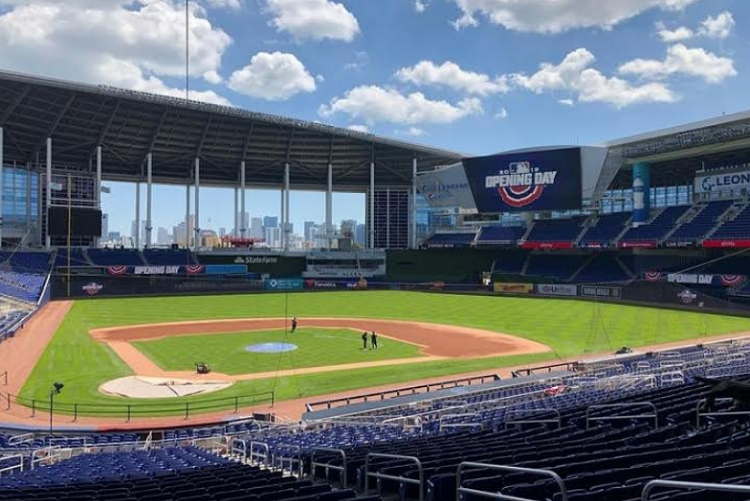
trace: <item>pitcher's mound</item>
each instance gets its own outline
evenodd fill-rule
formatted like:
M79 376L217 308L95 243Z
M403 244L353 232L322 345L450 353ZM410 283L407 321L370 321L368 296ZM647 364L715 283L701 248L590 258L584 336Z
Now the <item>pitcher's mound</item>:
M105 394L110 395L131 398L171 398L215 392L229 387L234 383L225 381L196 380L139 376L127 376L106 382L99 387L99 391Z

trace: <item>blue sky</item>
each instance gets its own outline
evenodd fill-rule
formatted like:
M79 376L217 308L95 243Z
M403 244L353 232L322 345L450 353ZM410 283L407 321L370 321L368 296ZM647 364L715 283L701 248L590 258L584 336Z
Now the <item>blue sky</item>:
M750 17L750 2L741 0L471 0L201 0L191 2L191 85L193 98L349 127L474 154L486 154L507 149L550 144L588 144L750 108L748 73L750 43L745 24ZM15 70L184 96L184 2L173 0L98 0L40 1L0 0L0 66ZM204 190L202 197L202 226L232 227L232 196L220 190ZM184 189L160 187L155 191L155 226L172 226L184 216ZM132 186L112 185L113 194L105 197L105 210L111 213L110 228L128 232L133 215ZM323 194L292 193L292 222L298 227L305 219L323 220ZM279 213L279 192L249 192L248 207L251 216ZM364 197L341 194L334 201L335 218L364 219Z

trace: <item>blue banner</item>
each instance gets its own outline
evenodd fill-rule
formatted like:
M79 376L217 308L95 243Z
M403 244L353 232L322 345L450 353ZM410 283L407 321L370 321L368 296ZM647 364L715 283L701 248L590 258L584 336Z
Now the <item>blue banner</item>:
M209 264L205 266L205 274L210 275L218 275L241 274L247 274L247 265L213 265Z
M304 279L268 279L264 281L266 290L286 291L293 290L302 290L304 286Z
M519 212L547 210L569 210L580 209L582 205L581 155L579 147L553 150L531 151L522 153L502 154L467 159L463 162L478 211L484 213Z

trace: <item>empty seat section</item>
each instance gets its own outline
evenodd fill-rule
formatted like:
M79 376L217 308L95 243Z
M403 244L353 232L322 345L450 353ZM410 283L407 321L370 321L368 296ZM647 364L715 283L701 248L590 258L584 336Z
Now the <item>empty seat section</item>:
M624 226L633 214L629 213L620 213L608 214L599 216L595 224L587 229L584 235L578 244L583 247L606 247L613 243L615 238L624 230Z
M681 226L669 237L669 241L674 241L678 242L685 241L696 241L705 237L716 224L720 216L726 212L732 205L732 201L717 201L707 203L699 213L688 222L685 223Z
M670 207L666 208L653 219L650 223L630 228L623 236L620 240L620 243L653 242L655 243L663 239L672 229L680 218L689 210L690 206L680 206L676 207Z
M536 221L530 233L525 240L528 242L571 242L575 241L582 230L580 225L587 218L579 217L568 219L560 219L542 220Z
M522 237L526 231L526 227L516 226L486 226L481 228L477 240L477 245L512 245L517 243Z
M721 239L725 240L736 239L750 239L750 205L748 205L731 220L724 223L710 236L710 239Z

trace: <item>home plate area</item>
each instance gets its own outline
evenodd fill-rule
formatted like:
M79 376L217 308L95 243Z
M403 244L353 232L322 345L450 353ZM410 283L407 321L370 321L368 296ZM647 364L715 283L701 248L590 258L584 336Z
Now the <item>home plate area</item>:
M209 393L225 389L231 386L233 382L225 381L197 380L140 376L128 376L109 381L101 385L100 391L108 395L131 398L151 399L156 398L174 398Z

